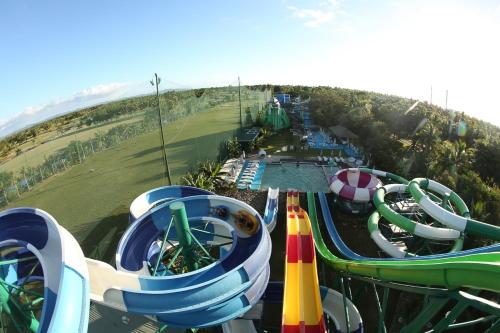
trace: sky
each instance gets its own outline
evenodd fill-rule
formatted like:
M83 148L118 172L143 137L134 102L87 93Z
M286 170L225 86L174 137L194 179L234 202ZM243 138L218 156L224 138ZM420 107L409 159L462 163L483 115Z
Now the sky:
M0 137L27 125L75 109L124 97L153 92L149 82L155 71L163 78L161 89L235 85L239 75L243 84L280 84L325 85L374 91L429 101L432 87L432 103L445 107L445 93L448 89L448 107L500 126L500 104L497 97L500 91L500 0L480 1L408 0L404 1L330 0L177 1L113 1L1 0L0 5Z

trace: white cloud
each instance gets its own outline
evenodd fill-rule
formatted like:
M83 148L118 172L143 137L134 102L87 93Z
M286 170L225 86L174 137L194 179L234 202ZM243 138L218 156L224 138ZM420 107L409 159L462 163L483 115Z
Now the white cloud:
M0 137L7 135L15 131L27 126L58 115L75 110L93 105L129 96L136 91L130 91L131 83L118 83L102 84L87 88L77 92L66 98L57 98L45 104L34 106L28 106L21 112L9 118L4 119L0 119Z
M293 6L288 6L288 9L292 11L292 15L297 18L304 19L304 25L308 27L318 27L322 24L328 22L332 20L334 16L332 11L323 11L319 9L314 10L312 9L299 9Z
M318 3L317 8L298 8L294 6L287 6L287 9L291 11L293 17L303 20L304 26L314 28L320 27L322 25L333 21L335 17L336 12L339 7L340 3L338 0L328 0L326 1L322 1Z

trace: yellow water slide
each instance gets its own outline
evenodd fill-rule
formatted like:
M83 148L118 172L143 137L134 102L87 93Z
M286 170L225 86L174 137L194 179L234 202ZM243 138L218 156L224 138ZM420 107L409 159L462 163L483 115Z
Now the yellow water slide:
M320 295L314 244L309 217L305 211L300 207L298 192L290 190L287 194L287 231L286 252L283 307L282 320L282 333L297 333L302 332L313 333L320 332L325 333L322 304Z

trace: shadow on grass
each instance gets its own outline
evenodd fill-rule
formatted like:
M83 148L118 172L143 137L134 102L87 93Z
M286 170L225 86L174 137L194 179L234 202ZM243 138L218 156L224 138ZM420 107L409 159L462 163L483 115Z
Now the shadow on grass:
M161 148L160 146L157 146L150 148L142 150L142 151L129 155L131 159L141 158L147 155L154 153L161 152Z
M157 174L151 175L147 177L137 180L134 184L139 185L145 184L161 180L163 180L163 172L158 172ZM163 166L159 166L158 169L159 170L163 170ZM172 178L174 178L173 176Z
M224 145L219 144L226 141L224 140L232 136L233 131L231 130L184 140L167 145L167 156L170 166L170 170L174 183L179 182L181 176L191 169L196 167L197 163L206 159L218 159L223 153ZM157 152L158 157L132 164L128 167L146 167L157 164L159 173L138 179L134 184L141 184L148 183L162 179L162 172L163 168L162 164L161 149L158 147L145 149L129 156L130 159L137 159ZM177 165L179 162L183 162L182 166Z
M147 166L151 164L157 164L161 166L163 165L163 159L162 157L159 157L155 158L132 164L128 167L132 168L139 167L143 167Z
M230 130L226 131L223 131L211 134L203 135L188 139L177 141L166 145L167 154L168 154L167 158L172 159L172 154L170 150L177 148L184 148L181 153L186 154L196 155L197 150L206 155L208 149L212 145L217 154L220 154L221 147L220 146L220 142L224 142L235 135L238 130ZM130 155L128 156L132 159L140 158L153 153L158 153L160 156L161 146L148 148ZM216 158L218 156L212 156L212 158Z
M34 196L40 196L66 187L75 185L83 182L90 178L101 176L106 174L110 174L115 173L120 171L120 169L111 169L113 170L98 171L94 172L88 171L83 172L71 177L66 177L66 175L58 174L49 178L58 177L64 177L64 179L68 178L69 180L57 183L43 184L47 187L41 191L38 187L33 190L34 191L23 193L23 199L27 199Z
M128 210L123 206L121 206L114 211L126 211L119 213L103 218L103 219L92 224L89 231L83 230L78 233L87 233L84 239L80 243L81 247L86 257L88 257L109 263L113 265L116 251L119 240L129 225L128 218Z

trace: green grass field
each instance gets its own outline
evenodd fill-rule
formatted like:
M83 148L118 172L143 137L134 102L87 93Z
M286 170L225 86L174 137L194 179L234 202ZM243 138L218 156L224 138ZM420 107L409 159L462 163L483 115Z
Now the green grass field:
M83 141L92 138L98 131L106 132L110 129L116 126L128 123L136 122L142 119L142 112L132 117L129 117L108 123L91 127L68 133L56 139L41 144L40 141L45 141L55 136L55 133L50 134L48 133L44 134L37 139L36 147L17 156L2 164L1 166L2 171L11 171L15 173L23 167L33 167L43 163L45 157L67 146L71 141L78 140ZM20 147L23 151L32 147L34 145L30 142Z
M100 257L108 261L113 255L117 241L128 224L128 207L132 200L144 191L163 185L162 174L163 168L159 132L151 132L126 141L108 150L89 157L80 165L75 166L64 172L50 178L38 185L30 192L24 194L6 208L25 206L35 207L45 210L51 214L77 238L87 255L94 256L94 246L99 243ZM167 146L167 155L173 180L177 182L188 169L195 166L197 161L207 158L216 158L220 141L230 137L239 124L239 111L236 103L217 107L212 110L184 118L165 126L164 130Z

